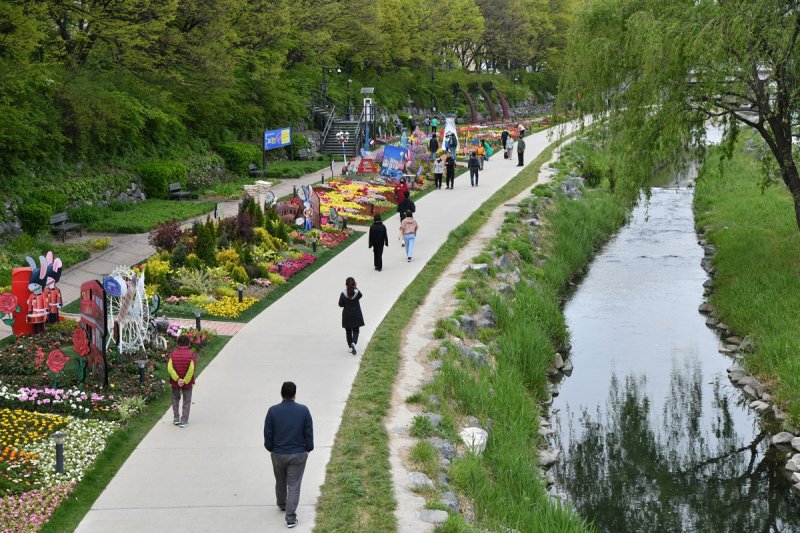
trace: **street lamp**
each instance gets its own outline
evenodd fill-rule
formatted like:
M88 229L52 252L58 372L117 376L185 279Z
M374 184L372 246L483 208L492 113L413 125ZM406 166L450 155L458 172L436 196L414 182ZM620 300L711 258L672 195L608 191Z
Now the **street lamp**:
M341 67L338 66L334 67L326 66L322 66L322 78L321 91L323 95L327 97L327 84L326 73L335 71L339 75L342 71Z
M140 384L144 383L145 379L145 366L148 360L144 359L139 359L134 361L137 364L139 373L139 382Z
M56 450L56 464L55 469L56 473L62 474L65 472L64 465L64 443L67 435L61 432L56 432L49 437L55 442Z
M239 284L237 288L238 292L238 302L241 303L243 302L243 292L245 288L244 285L240 284Z
M349 140L349 132L338 131L336 135L337 141L341 144L343 153L343 158L345 166L347 165L347 161L345 145Z
M199 331L201 330L201 319L202 309L198 308L194 308L194 314L196 321L196 330Z
M346 110L347 120L351 120L351 116L350 93L350 88L352 81L352 79L348 77L347 82L346 108Z

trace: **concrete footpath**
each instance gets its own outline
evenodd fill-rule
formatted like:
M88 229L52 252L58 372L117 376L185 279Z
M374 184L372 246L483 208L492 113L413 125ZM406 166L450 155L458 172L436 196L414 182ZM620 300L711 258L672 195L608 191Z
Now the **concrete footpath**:
M183 430L173 426L171 410L165 414L133 452L79 526L79 532L219 532L281 531L287 527L275 504L274 481L269 455L263 447L263 423L267 407L280 401L280 383L290 379L298 385L297 401L308 405L314 418L315 450L310 454L305 472L296 531L312 531L315 508L336 433L361 358L348 353L337 301L346 277L353 276L364 294L362 305L366 325L362 330L358 350L363 350L392 305L446 239L448 234L520 170L515 159L505 160L498 154L486 163L478 188L470 188L468 174L456 179L455 190L434 191L417 202L418 240L411 264L395 238L398 225L396 216L386 222L391 238L384 255L383 272L375 272L365 235L256 317L237 333L198 379L194 392L190 425ZM527 137L525 158L529 163L549 145L548 130Z

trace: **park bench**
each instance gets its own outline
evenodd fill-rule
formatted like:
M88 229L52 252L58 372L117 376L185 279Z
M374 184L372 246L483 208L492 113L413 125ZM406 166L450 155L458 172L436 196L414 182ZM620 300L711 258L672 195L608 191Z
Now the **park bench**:
M168 199L173 200L192 199L192 193L188 191L182 191L181 183L175 183L169 184L169 194Z
M303 160L308 160L312 157L313 153L311 149L307 148L302 148L298 150L298 157Z
M51 233L60 234L63 243L65 240L67 231L78 229L80 237L82 234L82 225L79 223L69 221L68 214L65 212L61 212L50 217L50 223Z
M248 171L250 176L253 177L263 177L267 174L265 170L258 169L260 168L254 163L250 163L248 166Z

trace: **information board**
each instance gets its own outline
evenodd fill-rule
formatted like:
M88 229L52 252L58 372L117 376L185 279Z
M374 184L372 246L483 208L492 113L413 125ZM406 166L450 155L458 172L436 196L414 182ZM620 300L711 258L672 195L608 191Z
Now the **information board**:
M264 135L264 150L266 151L291 145L292 143L292 134L291 127L274 130L265 130Z

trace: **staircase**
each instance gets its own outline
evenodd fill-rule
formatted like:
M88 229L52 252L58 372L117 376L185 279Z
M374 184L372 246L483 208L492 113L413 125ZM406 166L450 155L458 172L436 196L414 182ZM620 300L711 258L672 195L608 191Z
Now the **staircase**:
M342 156L342 146L337 138L337 133L341 131L349 134L348 140L344 145L345 151L348 157L358 154L360 147L356 146L357 130L359 124L357 120L347 120L335 118L327 136L323 141L321 148L322 153L334 154L338 156Z

